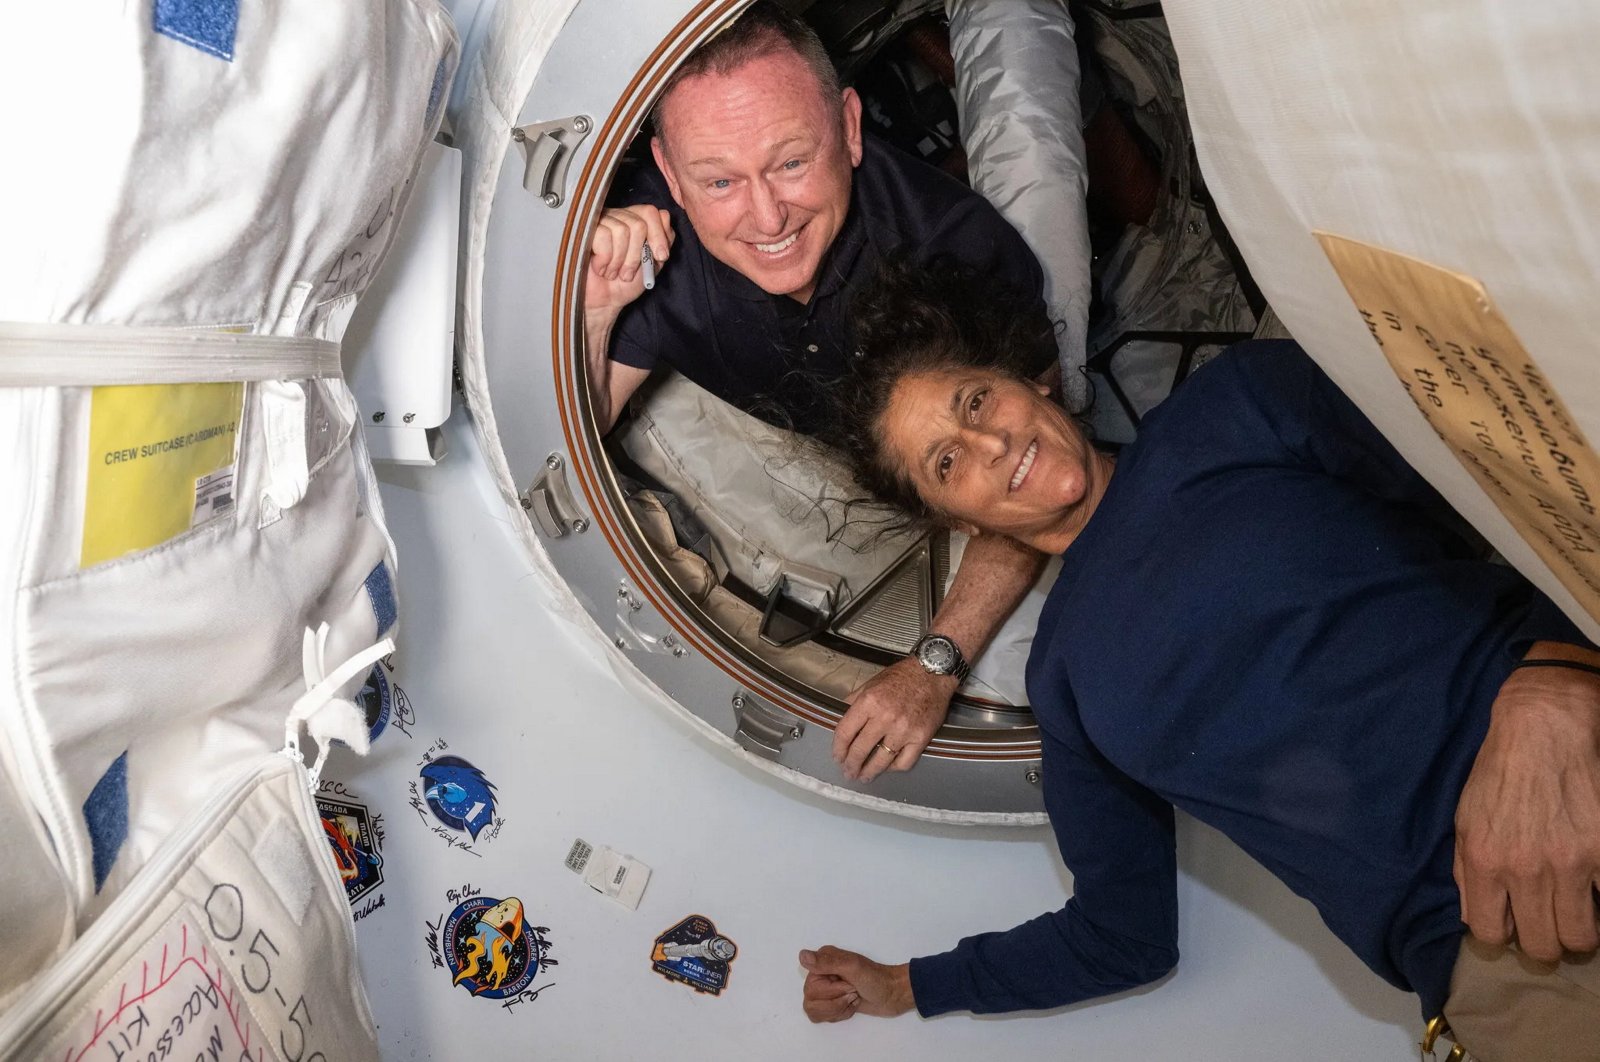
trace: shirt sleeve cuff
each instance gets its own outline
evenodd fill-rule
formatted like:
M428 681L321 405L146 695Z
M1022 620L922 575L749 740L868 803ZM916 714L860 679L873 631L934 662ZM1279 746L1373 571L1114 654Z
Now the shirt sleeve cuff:
M961 973L963 963L955 950L937 955L911 959L909 965L909 974L914 1001L918 1013L925 1018L953 1011L970 1009L971 1002L961 990L963 980Z
M1543 592L1535 590L1527 612L1517 628L1509 644L1514 660L1521 660L1533 643L1540 641L1551 641L1591 648L1595 648L1576 626Z
M645 370L654 370L659 359L651 352L621 335L614 335L609 354L610 360L628 366Z

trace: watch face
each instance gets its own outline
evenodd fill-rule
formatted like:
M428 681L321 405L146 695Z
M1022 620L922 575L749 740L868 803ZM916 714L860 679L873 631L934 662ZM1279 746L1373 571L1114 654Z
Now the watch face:
M956 665L956 653L951 641L939 636L925 641L919 649L919 660L929 669L939 673L947 674L953 671Z

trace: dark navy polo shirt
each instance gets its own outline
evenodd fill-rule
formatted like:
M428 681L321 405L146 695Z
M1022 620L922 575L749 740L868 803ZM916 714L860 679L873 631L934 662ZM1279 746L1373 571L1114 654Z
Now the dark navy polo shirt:
M847 325L849 302L885 254L905 250L920 262L945 253L1005 283L1033 302L1042 335L1048 332L1041 267L1020 236L985 199L947 175L865 135L863 160L855 172L845 225L823 259L821 279L809 304L767 293L705 250L654 164L644 165L613 198L614 205L652 204L669 210L676 237L671 259L661 271L655 287L623 310L612 332L611 359L646 370L664 362L719 397L770 422L811 434L821 426L822 398L818 383L844 376L853 347ZM1055 361L1054 342L1046 339L1031 364L1038 373Z

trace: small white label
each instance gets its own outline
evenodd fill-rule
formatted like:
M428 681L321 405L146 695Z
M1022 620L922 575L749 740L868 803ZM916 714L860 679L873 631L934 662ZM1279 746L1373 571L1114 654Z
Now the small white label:
M199 478L195 480L194 504L190 527L193 528L233 512L235 505L234 483L235 477L235 466L231 465Z
M584 881L589 887L631 910L637 909L651 874L651 868L634 858L602 846L595 851L584 874Z

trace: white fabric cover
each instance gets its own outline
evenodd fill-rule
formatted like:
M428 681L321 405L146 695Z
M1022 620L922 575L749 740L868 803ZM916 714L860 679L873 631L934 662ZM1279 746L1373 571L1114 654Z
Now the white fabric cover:
M761 594L770 591L786 568L799 564L837 575L844 583L842 604L858 595L921 537L907 532L877 537L873 519L889 515L881 510L849 509L849 501L863 496L841 463L795 434L771 426L723 401L675 372L651 380L646 397L635 406L635 419L619 432L618 444L629 457L687 504L707 527L734 576Z
M347 387L338 379L246 384L239 405L233 512L145 548L80 568L90 462L91 387L0 388L0 424L12 451L0 474L0 597L15 604L0 615L0 811L26 806L0 816L0 844L9 865L0 874L0 998L49 964L41 961L95 920L163 841L223 781L283 742L284 715L305 685L300 652L304 628L331 624L328 659L335 662L376 641L379 611L364 584L381 564L392 582L395 562ZM0 90L13 103L9 138L29 151L0 170L0 320L203 328L336 340L388 245L422 149L436 131L458 46L453 26L434 0L240 4L228 59L156 30L153 0L109 8L86 0L64 0L10 11ZM96 881L85 799L125 752L127 833Z
M1013 705L1029 704L1026 686L1026 669L1041 612L1061 568L1060 557L1050 557L1033 586L996 631L984 653L973 662L972 671L962 690L978 696L993 696ZM950 574L947 580L947 589L958 571L969 539L959 532L952 532L950 538Z
M1595 639L1600 626L1583 611L1424 421L1383 357L1312 232L1320 229L1410 255L1478 279L1591 442L1600 438L1600 390L1595 352L1595 281L1600 265L1600 113L1595 104L1595 57L1600 54L1600 7L1586 0L1521 3L1510 0L1355 0L1335 5L1315 0L1169 0L1164 7L1181 65L1200 163L1222 215L1266 297L1293 335L1447 499Z
M354 930L303 768L281 755L267 754L222 788L165 845L95 927L62 956L0 1016L0 1059L237 1058L377 1060L376 1031L355 958Z
M1046 302L1052 319L1060 324L1057 335L1064 401L1070 409L1083 409L1089 398L1088 382L1083 373L1091 295L1091 253L1085 195L1088 182L1079 91L1080 63L1074 40L1074 24L1065 0L946 0L951 46L956 72L956 97L972 186L1018 229L1044 268Z

